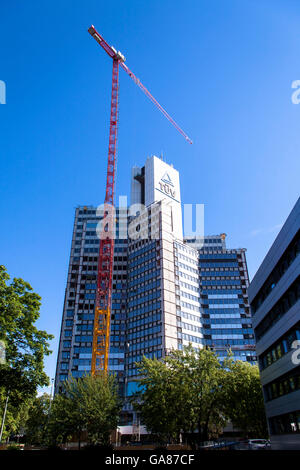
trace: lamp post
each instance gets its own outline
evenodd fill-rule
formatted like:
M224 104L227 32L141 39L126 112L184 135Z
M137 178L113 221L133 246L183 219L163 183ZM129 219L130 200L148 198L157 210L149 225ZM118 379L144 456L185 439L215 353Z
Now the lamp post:
M9 397L9 393L8 391L5 403L4 413L3 414L1 427L0 436L0 443L2 442L2 438L4 427L6 417L8 401Z
M125 372L124 389L124 396L126 402L127 394L128 376L128 353L130 345L129 341L128 343L127 341L125 344Z
M51 381L50 399L48 414L50 413L52 403L53 397L53 392L54 382L54 378L52 378Z

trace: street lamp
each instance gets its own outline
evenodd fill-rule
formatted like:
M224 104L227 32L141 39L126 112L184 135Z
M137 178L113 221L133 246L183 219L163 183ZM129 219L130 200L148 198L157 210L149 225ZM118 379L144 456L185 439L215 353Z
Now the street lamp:
M3 414L1 427L0 434L0 443L2 442L2 438L4 427L6 417L8 401L9 397L9 393L8 391L5 403L4 413Z

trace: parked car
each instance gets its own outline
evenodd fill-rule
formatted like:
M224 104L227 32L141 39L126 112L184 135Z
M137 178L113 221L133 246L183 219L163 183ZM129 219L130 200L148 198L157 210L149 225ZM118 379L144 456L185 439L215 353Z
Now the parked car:
M248 448L251 450L270 449L270 441L266 439L249 439L248 442Z

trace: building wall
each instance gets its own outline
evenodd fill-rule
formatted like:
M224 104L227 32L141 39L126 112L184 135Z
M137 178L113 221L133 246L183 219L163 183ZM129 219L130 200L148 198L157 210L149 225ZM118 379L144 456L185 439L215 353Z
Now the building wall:
M131 204L143 203L147 208L154 203L163 200L172 207L171 220L171 232L176 239L182 240L182 216L180 191L179 172L171 166L156 156L152 156L147 158L144 168L134 167L132 171L131 188Z
M227 353L230 348L234 358L252 363L256 363L254 335L248 301L247 288L249 284L245 249L226 249L225 234L200 237L202 238L188 237L184 239L187 245L197 248L198 254L198 263L200 290L201 318L203 337L203 343L216 351L221 359L227 357Z
M55 390L58 391L60 382L64 380L69 376L80 377L91 370L91 361L94 313L97 277L97 270L99 246L99 240L96 233L96 227L100 220L96 213L96 208L83 206L76 208L67 281L64 304L55 383ZM125 346L126 305L127 287L127 240L121 240L117 239L115 245L114 258L111 330L111 337L109 367L117 373L121 389L124 382Z
M191 248L186 244L178 241L174 242L175 264L176 303L177 313L178 339L178 348L181 349L191 343L195 348L201 349L205 344L202 325L202 319L200 297L200 283L198 267L198 253L196 249Z
M256 346L265 401L265 406L272 443L276 449L283 449L300 448L300 375L299 366L293 359L293 342L300 339L300 227L300 199L299 199L259 268L249 287L249 296L253 318L253 324L257 342Z

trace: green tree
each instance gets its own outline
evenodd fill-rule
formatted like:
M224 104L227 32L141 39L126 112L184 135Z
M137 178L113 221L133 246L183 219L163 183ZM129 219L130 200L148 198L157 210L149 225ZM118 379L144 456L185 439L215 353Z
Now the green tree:
M0 339L5 345L5 364L0 364L0 371L1 387L10 392L10 397L15 393L20 393L24 392L24 396L34 395L38 386L43 386L48 385L48 378L44 371L44 356L51 354L48 341L54 337L43 331L36 328L35 323L38 319L40 314L41 299L39 295L33 292L32 286L23 280L15 278L9 283L10 278L4 266L0 266Z
M28 398L17 403L13 402L8 402L9 406L8 406L6 415L4 431L3 432L2 441L6 441L11 436L24 435L24 426L28 417L28 412L32 399ZM0 424L2 421L6 398L6 393L4 389L0 387Z
M41 445L45 444L46 440L47 428L48 423L51 400L51 396L45 392L43 395L35 397L31 402L28 408L28 413L26 421L24 426L24 430L26 437L26 442L30 444Z
M62 393L55 396L53 400L47 427L46 443L51 446L56 446L61 443L66 443L73 437L77 436L79 443L79 449L80 447L80 439L83 428L83 419L78 412L78 406L72 402L74 401L70 399L64 394Z
M142 376L140 383L142 390L134 397L133 402L135 407L149 431L156 435L162 440L178 439L180 431L194 433L197 429L199 441L207 440L210 435L217 431L226 421L224 414L224 399L223 388L225 371L214 352L204 349L196 351L190 346L181 350L173 350L168 357L161 361L144 358L138 365Z
M266 438L268 435L264 403L258 367L242 361L234 361L230 357L224 364L227 368L225 392L226 392L226 413L234 425L242 430L245 435L251 435L258 437Z
M173 351L167 361L168 364L177 369L182 381L189 392L190 398L187 404L187 409L190 410L190 430L195 432L197 429L200 442L208 439L218 433L226 422L226 418L224 414L224 387L225 371L216 354L207 348L195 350L191 345L180 351Z
M181 431L185 426L190 416L186 412L190 397L187 389L182 382L180 377L176 368L169 367L165 361L160 361L155 358L151 359L143 357L142 361L138 364L141 375L140 385L141 391L136 394L132 401L136 411L140 413L141 419L143 423L151 433L155 435L159 442L163 443L178 440Z
M108 444L111 431L117 428L118 418L121 407L116 379L112 374L103 374L98 376L87 375L81 378L77 379L72 378L64 382L62 393L56 396L52 404L49 422L49 436L53 443L65 442L72 436L77 436L80 446L80 438L82 431L86 431L88 442L95 445L98 444L104 445Z

